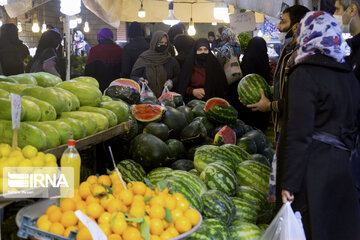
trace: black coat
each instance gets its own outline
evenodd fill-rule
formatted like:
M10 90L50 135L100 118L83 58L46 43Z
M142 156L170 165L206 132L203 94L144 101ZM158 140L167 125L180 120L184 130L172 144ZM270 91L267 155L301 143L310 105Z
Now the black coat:
M149 49L149 43L143 38L136 38L129 41L131 42L124 46L122 56L122 65L121 76L125 78L130 78L130 75L133 67L140 54Z
M322 131L338 137L350 147L353 142L347 140L349 135L344 134L346 129L352 129L359 126L360 92L360 85L348 65L338 63L333 59L320 54L309 57L299 64L295 66L290 75L286 97L286 105L282 123L278 154L277 185L277 200L281 200L280 194L281 188L294 193L295 199L292 205L294 211L300 211L308 240L312 239L319 240L351 240L360 239L360 213L350 169L349 159L350 153L314 139L313 135L315 131Z

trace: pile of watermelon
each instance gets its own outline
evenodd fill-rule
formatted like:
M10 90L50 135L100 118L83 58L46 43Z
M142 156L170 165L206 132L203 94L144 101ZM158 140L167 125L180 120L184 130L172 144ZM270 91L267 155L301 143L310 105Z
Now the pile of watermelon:
M180 97L175 93L169 93L159 99L149 97L131 107L131 114L137 126L138 134L130 140L128 159L122 160L118 165L119 170L126 181L144 181L148 186L157 187L161 190L166 187L172 192L181 192L189 202L191 206L201 212L204 219L203 226L188 239L259 239L273 217L273 206L267 201L267 195L270 172L270 166L274 152L272 144L267 140L262 132L247 125L238 118L238 113L228 102L220 98L214 98L207 101L194 100L185 105L180 103Z

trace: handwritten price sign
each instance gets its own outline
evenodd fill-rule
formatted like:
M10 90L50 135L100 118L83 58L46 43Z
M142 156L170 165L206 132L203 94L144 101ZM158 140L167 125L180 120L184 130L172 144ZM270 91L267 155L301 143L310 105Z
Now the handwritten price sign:
M234 14L230 15L230 26L232 30L238 33L245 32L247 32L255 30L256 26L255 17L255 13L253 12L244 12L242 13Z

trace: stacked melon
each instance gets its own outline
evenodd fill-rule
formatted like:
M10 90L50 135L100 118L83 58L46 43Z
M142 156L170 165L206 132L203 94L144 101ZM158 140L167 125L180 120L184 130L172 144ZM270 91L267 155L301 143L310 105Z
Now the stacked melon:
M81 77L68 81L63 82L60 78L48 73L41 72L37 73L22 74L6 77L0 77L0 128L3 133L0 137L0 143L12 143L11 112L11 106L10 93L21 94L21 127L19 131L19 146L21 147L29 144L34 146L41 150L53 148L59 145L66 144L68 139L80 139L111 127L128 120L129 114L128 105L122 101L113 101L111 98L103 97L96 79L89 77Z

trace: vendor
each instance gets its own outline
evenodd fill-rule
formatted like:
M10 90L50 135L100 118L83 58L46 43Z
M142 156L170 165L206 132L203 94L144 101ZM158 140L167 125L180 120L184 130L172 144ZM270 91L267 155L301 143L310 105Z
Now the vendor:
M73 54L76 56L89 56L90 46L84 39L84 34L79 30L75 30L74 33L73 50Z

